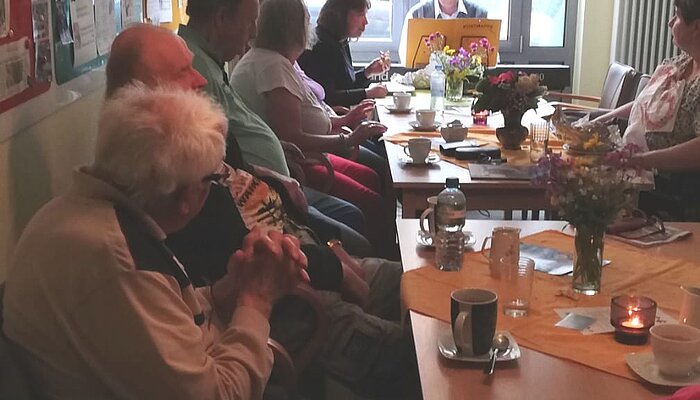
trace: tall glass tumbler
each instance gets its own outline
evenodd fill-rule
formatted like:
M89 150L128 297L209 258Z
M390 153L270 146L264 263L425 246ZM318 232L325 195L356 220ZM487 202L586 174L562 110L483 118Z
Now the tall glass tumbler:
M534 279L534 271L535 263L533 259L525 257L516 258L512 257L504 257L499 260L500 273L499 294L500 302L503 306L503 310L504 314L512 317L523 317L527 315L530 307L530 303Z

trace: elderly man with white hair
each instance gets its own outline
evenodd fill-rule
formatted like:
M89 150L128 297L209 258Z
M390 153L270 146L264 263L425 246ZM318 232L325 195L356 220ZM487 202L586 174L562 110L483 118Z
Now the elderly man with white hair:
M164 243L167 234L181 229L199 213L212 185L227 184L229 169L222 164L228 122L219 108L205 96L178 89L147 89L139 86L122 89L105 102L101 115L94 164L76 169L70 191L46 204L31 220L18 243L6 283L3 328L42 399L239 399L260 398L272 368L272 355L266 344L270 329L268 320L273 302L290 291L301 279L309 279L304 269L307 262L295 238L275 232L252 231L229 260L230 273L210 289L194 289L182 265Z

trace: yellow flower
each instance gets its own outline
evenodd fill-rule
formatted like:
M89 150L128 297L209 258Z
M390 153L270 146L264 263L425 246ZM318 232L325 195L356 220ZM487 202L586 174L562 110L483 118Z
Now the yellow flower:
M594 133L590 139L583 144L583 149L588 150L594 149L598 146L600 142L600 138L598 133Z

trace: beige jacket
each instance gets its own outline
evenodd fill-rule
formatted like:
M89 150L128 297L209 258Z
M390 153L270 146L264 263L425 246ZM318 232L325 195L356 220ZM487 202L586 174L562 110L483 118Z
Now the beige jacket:
M194 290L185 272L163 243L165 235L152 219L136 208L117 190L80 169L75 172L73 189L67 195L56 198L40 210L29 223L20 240L8 275L4 300L4 332L16 346L19 355L42 397L57 399L260 399L272 367L272 354L266 343L269 333L269 324L264 316L252 308L238 307L227 327L212 317L208 290Z

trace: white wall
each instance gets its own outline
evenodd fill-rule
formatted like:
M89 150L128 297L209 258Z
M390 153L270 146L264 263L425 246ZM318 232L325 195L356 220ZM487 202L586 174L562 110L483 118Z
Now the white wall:
M74 166L91 162L92 153L97 129L98 111L103 99L103 88L88 94L55 113L0 143L0 281L4 280L14 246L26 224L36 210L57 194L64 192L69 186L71 172Z
M611 61L610 56L611 51L614 5L614 0L579 0L578 19L576 41L576 47L572 85L573 93L596 96L600 95L606 73Z

